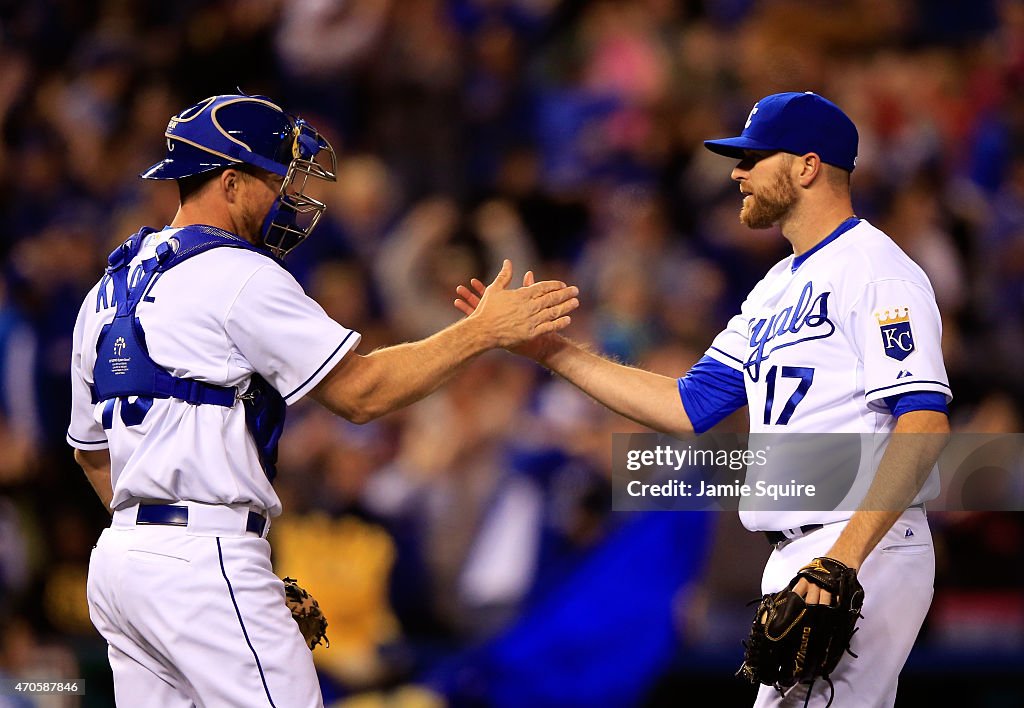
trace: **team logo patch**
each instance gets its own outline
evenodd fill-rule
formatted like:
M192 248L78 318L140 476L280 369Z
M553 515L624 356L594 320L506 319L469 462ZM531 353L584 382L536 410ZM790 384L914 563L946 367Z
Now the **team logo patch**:
M876 311L875 316L879 324L884 349L886 356L899 361L906 359L915 349L910 320L909 307L898 307L892 310L886 310L880 313Z

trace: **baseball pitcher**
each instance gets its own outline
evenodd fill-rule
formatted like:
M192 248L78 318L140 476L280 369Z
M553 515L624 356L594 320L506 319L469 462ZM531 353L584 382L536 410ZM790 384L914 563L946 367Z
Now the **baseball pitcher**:
M706 431L738 408L748 407L751 433L859 433L883 440L860 504L849 509L781 511L741 507L741 520L748 529L763 533L774 548L762 577L763 599L756 612L740 673L760 686L756 707L840 705L844 708L875 708L894 705L898 677L928 610L933 593L934 551L923 505L939 493L934 465L948 432L947 405L952 398L940 351L941 324L933 290L925 274L887 235L854 213L849 182L856 163L858 134L853 122L833 103L811 92L772 94L754 105L740 136L704 142L709 150L738 160L731 174L742 196L740 221L754 230L778 225L794 251L763 276L699 362L678 380L611 362L558 335L544 335L517 348L620 414L674 436ZM749 467L747 484L799 482L814 469L767 469ZM459 287L458 308L468 315L482 304L483 282Z

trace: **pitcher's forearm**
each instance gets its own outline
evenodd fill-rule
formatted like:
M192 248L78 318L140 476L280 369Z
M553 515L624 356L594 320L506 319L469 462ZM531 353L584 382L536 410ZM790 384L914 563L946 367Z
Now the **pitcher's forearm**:
M638 423L667 434L680 435L690 433L693 429L680 400L676 379L618 363L594 353L564 337L559 337L540 360L542 364L580 389L609 409Z
M930 474L946 443L949 430L948 420L944 414L932 411L913 411L900 417L863 502L853 515L828 554L851 567L859 567L915 498Z

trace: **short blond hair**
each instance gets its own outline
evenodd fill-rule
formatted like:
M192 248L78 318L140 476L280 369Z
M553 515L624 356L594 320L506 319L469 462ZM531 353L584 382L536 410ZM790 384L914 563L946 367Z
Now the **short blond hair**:
M832 165L823 163L825 170L826 181L834 190L839 191L847 192L850 188L851 173L839 167Z

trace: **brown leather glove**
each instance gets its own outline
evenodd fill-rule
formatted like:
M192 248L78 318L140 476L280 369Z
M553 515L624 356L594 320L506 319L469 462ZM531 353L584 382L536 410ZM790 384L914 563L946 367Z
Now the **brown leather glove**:
M286 599L286 603L299 627L301 633L310 649L312 650L324 640L329 647L329 641L326 637L327 621L315 599L291 577L283 578Z

